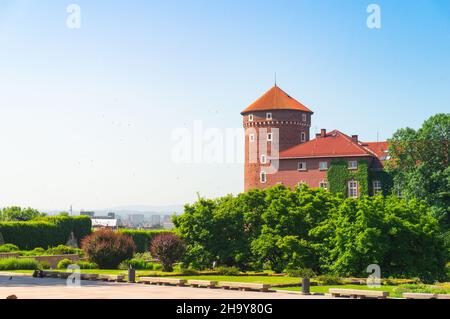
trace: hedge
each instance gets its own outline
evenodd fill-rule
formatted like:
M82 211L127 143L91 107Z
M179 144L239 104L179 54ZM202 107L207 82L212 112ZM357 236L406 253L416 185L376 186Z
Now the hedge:
M66 244L70 237L72 232L77 240L79 245L82 238L91 233L91 219L87 216L78 216L74 217L64 216L52 216L35 219L31 221L11 222L0 222L0 234L2 234L5 243L17 245L22 250L32 250L37 247L48 248Z
M129 235L133 238L133 239L137 249L137 252L142 253L148 251L149 251L151 242L156 235L163 233L171 233L174 231L164 230L137 230L127 229L123 229L119 231Z

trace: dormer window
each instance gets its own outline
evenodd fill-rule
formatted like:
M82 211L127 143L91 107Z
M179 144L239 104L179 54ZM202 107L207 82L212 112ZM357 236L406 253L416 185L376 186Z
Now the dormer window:
M251 122L255 121L254 120L254 118L253 114L250 114L248 117L248 121Z
M272 119L272 113L266 113L266 120L271 121Z

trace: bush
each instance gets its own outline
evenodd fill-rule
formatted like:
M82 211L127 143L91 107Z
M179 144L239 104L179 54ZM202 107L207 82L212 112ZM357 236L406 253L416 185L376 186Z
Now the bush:
M122 269L129 269L130 267L130 265L133 269L140 270L154 270L154 264L141 259L134 258L123 262L122 263L119 268Z
M240 270L236 267L228 267L220 266L215 269L219 275L230 276L236 276L240 274Z
M122 261L132 258L136 248L132 238L130 236L120 232L115 232L108 229L103 229L95 232L83 239L82 244L82 249L90 261L94 262L102 269L116 269Z
M74 262L68 259L62 259L62 260L58 262L57 267L59 269L67 269L69 265L74 264Z
M148 252L152 241L156 236L162 233L173 233L172 231L162 230L137 230L127 229L123 229L119 231L132 237L134 242L136 246L136 251L139 253L143 253Z
M80 249L67 246L63 245L58 245L57 247L53 247L48 249L46 253L50 255L62 255L73 254L77 254L81 253L81 250Z
M337 276L333 275L320 275L322 276L317 276L315 279L319 284L324 285L340 285L344 284L344 283L343 279Z
M9 258L5 259L1 259L0 262L0 271L5 270L33 270L38 269L38 265L39 266L37 261L33 259L23 258Z
M19 247L13 244L5 244L0 246L0 253L14 252L19 251Z
M79 262L74 263L80 267L80 269L98 269L98 265L95 263L83 261L79 261Z
M37 247L30 251L20 251L20 254L23 256L41 256L46 255L46 253L45 249L41 248L42 247Z
M183 255L185 251L185 245L183 240L176 235L172 233L161 233L154 238L151 244L150 250L153 256L159 259L163 267L163 270L170 273L173 269L173 264L179 260Z
M53 216L51 217L41 217L32 221L12 222L0 222L0 230L5 242L16 245L23 250L31 250L37 247L42 247L47 248L65 244L70 239L72 232L79 243L82 238L91 233L91 219L87 216L77 216L73 217L63 216Z
M305 269L289 269L285 270L286 274L291 277L308 278L312 278L316 276L315 272L312 270L308 268L303 268Z
M39 269L49 269L51 268L51 264L50 263L45 261L42 261L38 263Z

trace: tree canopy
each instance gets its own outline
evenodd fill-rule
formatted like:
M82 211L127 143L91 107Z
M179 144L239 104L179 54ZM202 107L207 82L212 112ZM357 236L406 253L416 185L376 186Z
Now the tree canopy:
M227 196L213 200L200 198L195 204L185 206L185 213L173 219L178 231L185 241L187 246L184 262L198 268L210 268L214 260L226 266L238 266L243 269L271 269L278 272L289 269L309 268L318 273L330 273L344 276L367 276L366 269L371 264L379 264L384 276L417 277L427 280L443 279L445 275L446 250L439 234L438 222L431 212L429 205L422 201L401 199L394 196L363 197L359 199L347 198L319 189L311 189L305 186L292 190L281 185L265 190L254 190L234 196Z

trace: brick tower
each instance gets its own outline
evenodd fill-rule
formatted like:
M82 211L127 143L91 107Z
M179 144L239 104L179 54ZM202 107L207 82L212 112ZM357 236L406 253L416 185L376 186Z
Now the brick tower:
M270 185L270 157L273 156L272 151L275 141L278 137L279 152L310 140L310 136L311 116L313 112L305 106L290 96L276 85L243 111L240 113L243 117L243 124L245 131L245 155L244 178L244 189L247 191L253 188L263 188Z

